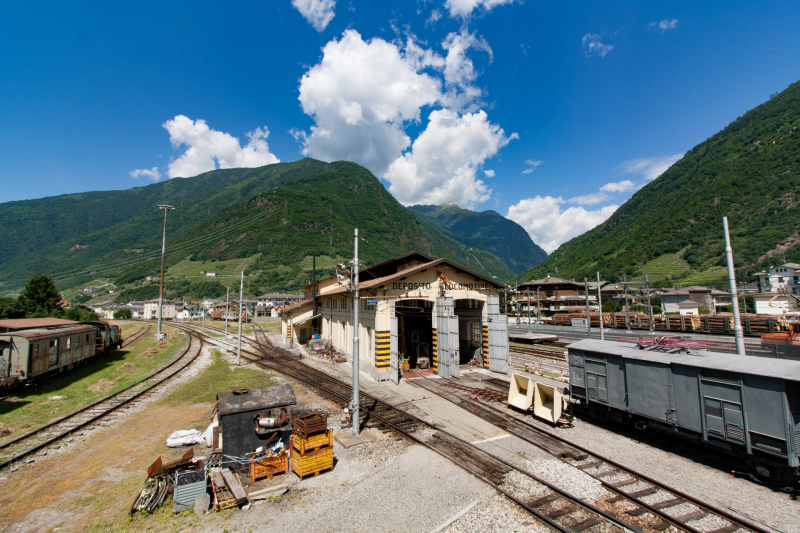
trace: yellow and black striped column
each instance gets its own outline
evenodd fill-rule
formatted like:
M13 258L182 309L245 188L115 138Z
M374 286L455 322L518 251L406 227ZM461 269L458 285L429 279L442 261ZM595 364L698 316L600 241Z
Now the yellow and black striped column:
M484 325L482 327L482 363L484 368L489 368L489 337L488 326Z
M376 332L375 335L376 340L375 353L375 365L376 369L388 369L390 366L390 331Z
M438 348L437 333L437 329L434 328L432 331L432 367L435 372L438 372Z

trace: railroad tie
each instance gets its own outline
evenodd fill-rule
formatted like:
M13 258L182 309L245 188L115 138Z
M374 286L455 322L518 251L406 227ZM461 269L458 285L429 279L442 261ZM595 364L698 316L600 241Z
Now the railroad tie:
M528 506L534 508L542 506L546 504L554 501L558 499L558 496L554 494L550 494L545 496L538 498L528 502Z
M589 528L602 522L600 518L596 516L593 516L583 521L570 526L566 527L575 533L579 533Z
M684 503L685 501L683 498L677 497L671 499L652 504L651 506L655 509L659 510L675 506Z
M577 468L581 470L585 470L591 468L600 466L604 464L603 461L595 460L588 463L586 463L578 465L573 465Z
M648 512L649 511L645 508L641 507L637 507L637 508L625 511L625 513L631 516L639 516Z
M654 529L658 531L663 531L670 527L671 525L670 523L662 520L657 520L659 521L652 522L648 525Z
M606 477L616 474L620 472L618 469L614 468L611 469L597 474L593 477L599 478Z
M615 488L623 487L629 485L633 484L638 482L639 480L635 478L630 478L628 479L608 484L610 487Z
M673 517L673 520L684 524L690 521L697 520L704 517L709 515L709 513L702 510L691 512L687 514L676 517Z
M626 496L633 499L638 499L644 496L650 495L655 493L659 490L655 487L648 488L637 491L630 493L626 493Z
M561 517L570 514L579 510L577 506L569 504L561 508L544 513L548 518L553 519Z

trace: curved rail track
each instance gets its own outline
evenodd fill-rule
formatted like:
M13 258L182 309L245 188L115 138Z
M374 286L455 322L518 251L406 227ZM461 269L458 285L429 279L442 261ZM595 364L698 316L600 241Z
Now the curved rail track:
M122 346L123 348L128 346L149 332L152 326L149 324L145 324L131 336L123 340Z
M189 341L181 353L166 365L143 379L115 393L105 397L21 436L0 445L0 469L7 467L77 431L91 426L117 410L141 400L156 389L173 379L195 361L201 352L203 344L202 336L188 329Z
M488 484L523 508L543 521L553 529L562 533L579 533L603 522L605 531L629 531L641 533L640 529L620 519L510 463L408 412L361 391L360 427L375 427L393 431L403 437L437 452ZM327 374L304 364L299 359L280 350L271 343L260 327L256 325L255 336L256 351L244 348L240 351L243 358L258 366L278 372L305 384L327 399L343 407L348 405L352 392L351 386ZM516 471L542 486L547 493L547 509L543 508L539 498L532 501L524 501L501 486L505 475L512 471ZM434 430L433 436L428 438L414 434L423 426Z
M416 382L428 390L458 404L507 431L552 453L558 458L598 480L609 491L616 495L605 501L610 505L625 500L634 503L635 507L624 512L630 516L638 517L649 514L658 520L656 530L670 526L692 533L730 533L737 532L770 533L770 531L643 474L522 419L519 415L513 416L505 412L506 405L501 403L497 406L485 403L479 405L470 398L476 395L463 385L417 377ZM498 384L496 378L488 378L484 382ZM566 453L556 451L565 449ZM472 406L465 402L472 402Z

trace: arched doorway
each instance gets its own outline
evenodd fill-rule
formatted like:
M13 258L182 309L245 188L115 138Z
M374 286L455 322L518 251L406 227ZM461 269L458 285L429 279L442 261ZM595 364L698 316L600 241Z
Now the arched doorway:
M483 308L485 303L481 300L469 299L460 299L455 301L455 315L458 316L459 328L459 364L466 364L475 359L480 363L479 357L482 344Z
M433 301L418 299L396 300L394 307L397 324L397 333L398 353L410 368L428 368L431 363L433 323L432 319Z

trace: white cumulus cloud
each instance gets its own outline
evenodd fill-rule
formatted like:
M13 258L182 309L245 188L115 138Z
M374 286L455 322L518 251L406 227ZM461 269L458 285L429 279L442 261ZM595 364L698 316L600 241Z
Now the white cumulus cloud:
M527 168L520 173L522 174L529 174L533 173L536 168L543 163L543 161L537 160L526 160L525 164L529 166Z
M334 9L336 4L336 0L292 0L292 6L296 8L307 22L309 22L318 32L322 32L335 16Z
M129 175L134 178L137 178L141 176L145 176L155 181L159 181L161 174L158 169L158 167L153 167L150 169L137 169L129 172Z
M524 199L509 208L507 218L518 223L527 230L533 241L549 253L556 250L560 245L569 240L588 231L609 218L619 206L615 205L606 206L594 211L589 211L582 207L571 207L562 211L562 206L565 202L564 198L547 196L543 197L537 195L535 198Z
M584 53L587 57L596 56L605 57L615 46L604 44L601 40L601 35L588 33L582 37L582 45Z
M445 6L449 11L451 17L458 17L465 18L472 14L475 9L481 9L488 12L497 6L512 3L514 0L446 0Z
M604 185L600 187L600 191L615 193L619 193L628 191L634 189L636 186L633 181L629 180L623 180L619 182L611 182Z
M189 177L218 168L256 167L279 162L279 159L270 153L266 139L269 134L268 128L258 128L246 134L250 141L243 148L240 144L239 139L226 133L210 129L204 120L200 119L194 121L183 115L177 115L174 119L166 121L162 126L169 132L171 142L174 148L188 147L183 154L169 164L167 173L170 178L179 177Z
M428 66L444 67L444 58L422 49L410 41L405 51L379 37L365 42L355 30L346 30L340 40L331 40L324 48L321 62L307 71L302 77L299 98L303 111L314 118L316 123L309 134L299 131L296 135L303 143L302 153L325 161L348 160L361 164L380 177L411 142L404 130L404 121L420 121L420 107L438 102L441 92L441 83L439 79L421 71Z
M477 76L474 66L466 53L471 49L487 52L491 61L493 57L493 52L485 40L463 30L461 33L449 33L441 46L447 50L443 71L446 87L446 93L441 99L441 103L445 106L463 110L474 111L480 104L479 99L483 92L473 84Z
M488 199L491 191L484 182L476 178L476 174L486 160L494 155L518 135L506 136L502 128L489 122L487 114L483 111L461 114L448 108L430 112L428 126L414 142L411 150L393 162L384 177L391 184L389 190L404 205L454 203L470 208Z
M657 30L662 32L660 33L664 33L667 31L672 30L676 28L678 24L678 19L666 19L656 22L650 22L649 28Z
M490 178L495 177L495 171L493 170L488 169L484 169L484 171L483 171L486 177Z
M654 180L662 174L676 162L683 157L684 153L681 153L673 155L649 158L634 159L626 161L621 164L624 173L631 173L643 175L647 180Z

